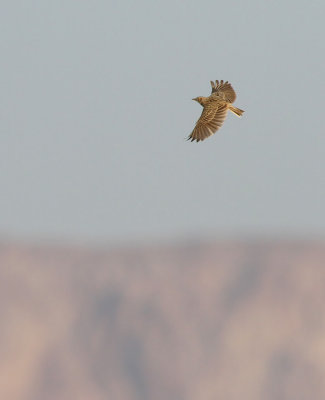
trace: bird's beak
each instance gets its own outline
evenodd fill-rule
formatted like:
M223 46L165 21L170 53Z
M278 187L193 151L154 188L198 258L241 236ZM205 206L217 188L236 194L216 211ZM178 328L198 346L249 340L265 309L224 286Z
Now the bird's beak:
M198 99L196 98L191 99L195 101Z

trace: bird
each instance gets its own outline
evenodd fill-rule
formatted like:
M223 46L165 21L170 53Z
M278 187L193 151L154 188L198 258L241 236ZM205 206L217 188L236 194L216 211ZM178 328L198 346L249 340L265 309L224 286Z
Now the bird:
M216 81L210 81L212 89L211 95L208 97L204 97L200 96L193 99L192 100L196 101L203 106L203 111L192 132L188 137L187 140L200 142L204 140L215 133L222 125L227 115L228 109L238 116L242 115L244 111L232 105L236 98L236 94L231 84L227 81L220 80L220 83L217 79Z

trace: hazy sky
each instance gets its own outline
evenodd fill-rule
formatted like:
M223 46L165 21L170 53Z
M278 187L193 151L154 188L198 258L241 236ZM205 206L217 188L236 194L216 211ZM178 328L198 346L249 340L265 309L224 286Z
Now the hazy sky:
M324 127L325 1L246 1L236 2L214 1L119 1L59 0L51 2L42 0L18 1L2 1L0 21L1 27L1 61L0 231L1 237L66 238L109 241L198 235L325 234L325 131ZM216 79L230 80L237 93L236 105L246 111L242 119L229 115L222 129L206 141L197 144L185 141L201 112L201 106L191 98L211 93L209 81Z

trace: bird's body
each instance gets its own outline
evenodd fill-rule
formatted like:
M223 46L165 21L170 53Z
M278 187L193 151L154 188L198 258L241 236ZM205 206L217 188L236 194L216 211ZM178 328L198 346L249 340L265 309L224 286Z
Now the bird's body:
M203 140L215 133L222 125L226 117L228 109L238 116L242 115L244 111L232 105L236 98L236 94L230 83L216 80L215 83L211 80L212 92L209 97L199 97L192 99L203 105L203 111L194 129L188 139L192 141L196 140L198 142Z

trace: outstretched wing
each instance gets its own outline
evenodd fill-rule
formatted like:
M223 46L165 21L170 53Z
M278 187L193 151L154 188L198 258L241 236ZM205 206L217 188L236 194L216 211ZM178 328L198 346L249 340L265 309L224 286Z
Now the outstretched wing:
M212 89L212 93L218 92L218 93L222 94L222 97L228 102L232 103L234 102L236 98L236 94L230 83L228 81L224 82L223 80L218 81L217 79L214 84L214 81L210 81Z
M222 125L226 117L227 113L227 108L228 110L227 104L222 104L218 106L214 105L215 106L205 106L199 119L197 122L195 127L191 134L189 135L188 140L194 141L195 140L198 142L203 140L215 133Z

